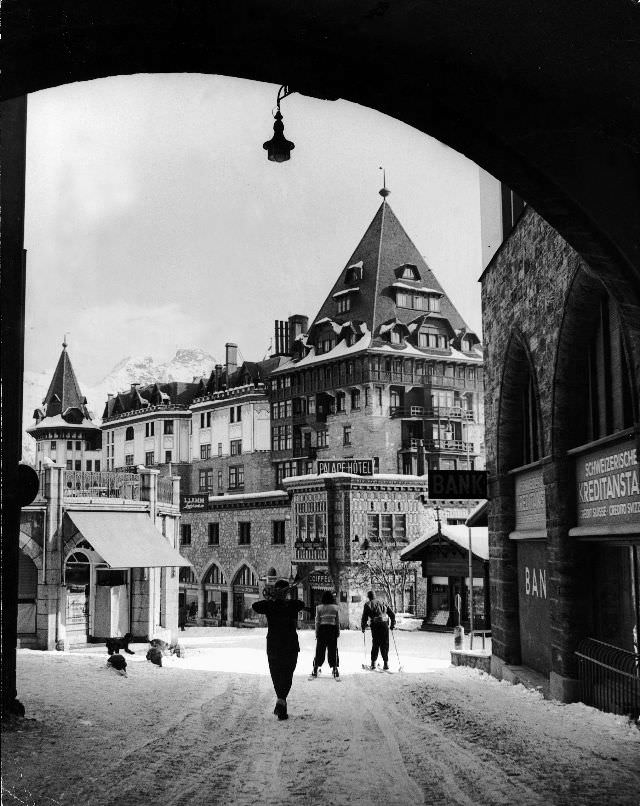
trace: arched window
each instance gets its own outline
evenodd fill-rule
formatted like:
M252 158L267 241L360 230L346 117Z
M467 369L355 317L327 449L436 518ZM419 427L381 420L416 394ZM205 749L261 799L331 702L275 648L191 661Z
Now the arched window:
M221 569L214 563L207 573L204 578L204 584L225 585L226 581L223 573Z
M179 582L187 584L197 584L197 580L193 571L192 567L181 567L179 573Z
M242 566L234 577L233 585L238 585L256 587L258 586L258 579L248 566Z
M130 426L126 428L125 435L125 441L129 441L134 439L134 427Z

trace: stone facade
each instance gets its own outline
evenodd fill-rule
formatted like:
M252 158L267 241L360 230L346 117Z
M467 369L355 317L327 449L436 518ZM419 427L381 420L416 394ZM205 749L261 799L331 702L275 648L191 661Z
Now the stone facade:
M615 289L606 289L579 256L529 207L481 277L485 346L485 400L487 464L490 488L490 549L494 670L523 663L548 676L551 694L565 700L577 697L577 644L589 635L628 649L633 646L633 633L638 627L638 605L633 603L632 586L611 588L612 577L636 579L639 572L640 514L634 515L640 497L631 488L620 506L598 520L584 521L577 479L585 460L599 449L630 457L629 484L637 474L639 380L633 369L638 365L638 345L624 313L638 301L616 298ZM598 612L602 602L613 595L615 615L604 628Z

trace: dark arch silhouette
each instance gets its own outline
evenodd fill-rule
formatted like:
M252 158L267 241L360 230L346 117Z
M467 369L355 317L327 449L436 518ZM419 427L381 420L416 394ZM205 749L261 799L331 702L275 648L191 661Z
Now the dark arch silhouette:
M4 0L2 11L4 62L2 88L2 322L3 363L2 540L3 594L2 623L2 708L10 710L15 702L15 637L17 540L19 521L17 464L20 458L24 293L23 249L26 94L52 86L111 75L144 72L203 72L287 84L303 93L326 99L342 98L381 111L439 139L481 165L525 198L584 258L620 301L640 290L640 134L636 123L640 116L639 10L633 0L537 0L494 0L476 5L435 0L361 0L344 4L327 0L238 0L222 4L193 0L81 3L70 0ZM634 305L624 319L640 342L640 312Z

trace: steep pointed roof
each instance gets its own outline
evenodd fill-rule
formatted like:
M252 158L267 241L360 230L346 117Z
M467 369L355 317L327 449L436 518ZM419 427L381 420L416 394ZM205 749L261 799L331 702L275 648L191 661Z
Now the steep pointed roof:
M396 308L393 288L400 285L408 288L425 289L441 294L441 312L433 317L447 319L454 330L466 329L467 325L447 296L436 277L398 220L386 198L387 192L383 197L383 201L360 242L342 271L313 322L312 327L326 318L339 323L349 320L365 322L374 336L378 334L380 325L396 317L405 324L415 319L418 312L407 309ZM397 270L407 264L416 266L419 280L399 280ZM343 294L349 294L351 298L350 310L341 315L336 313L337 299Z
M43 429L52 427L59 428L69 425L75 430L79 428L100 430L92 421L92 416L86 405L87 401L81 391L67 351L67 343L63 342L63 349L47 392L42 403L42 408L34 410L35 425L25 430L37 438L37 434Z
M75 410L79 411L87 419L92 419L86 407L86 399L82 394L67 351L67 345L63 341L63 349L47 393L43 401L43 410L46 417L51 417L62 414L64 420L66 413Z

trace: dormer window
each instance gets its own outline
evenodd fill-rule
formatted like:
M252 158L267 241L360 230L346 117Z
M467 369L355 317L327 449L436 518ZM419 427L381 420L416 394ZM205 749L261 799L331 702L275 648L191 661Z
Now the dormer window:
M401 343L401 339L400 334L396 329L390 331L390 342L393 344L399 344Z
M350 296L343 296L337 300L337 310L338 314L347 313L351 308L351 300Z
M337 313L341 314L351 310L352 305L351 301L353 295L359 291L359 287L358 286L339 291L332 295L337 304Z
M418 333L418 347L425 349L439 349L444 350L448 348L449 342L448 337L434 328L425 328Z
M362 279L363 275L363 263L364 262L360 261L356 263L349 266L345 274L345 284L348 284L358 282Z
M396 278L417 281L421 279L421 277L416 265L407 263L399 267L395 271Z
M423 289L418 288L414 293L407 286L403 289L396 289L396 306L421 311L440 312L440 296L435 294L425 294Z

